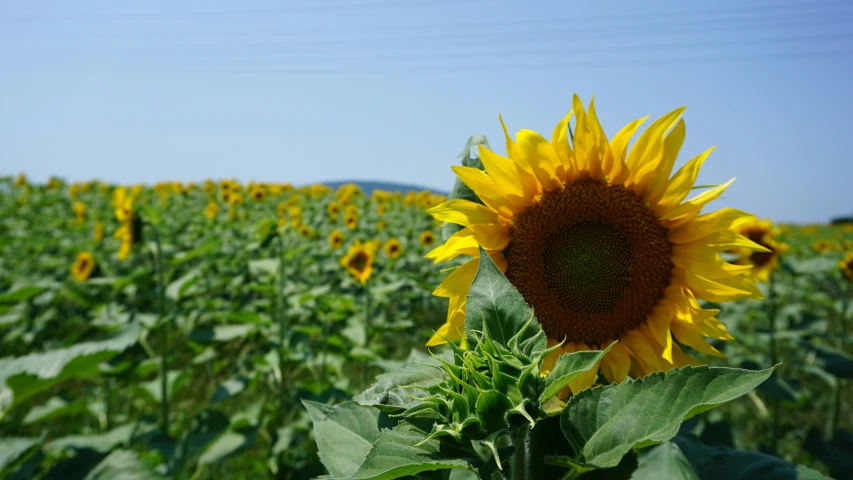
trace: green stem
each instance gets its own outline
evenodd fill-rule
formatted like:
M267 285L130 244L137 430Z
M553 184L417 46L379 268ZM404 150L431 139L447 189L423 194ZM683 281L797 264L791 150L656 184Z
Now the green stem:
M160 357L161 403L160 408L161 434L168 435L169 402L168 397L168 355L169 349L168 345L169 337L168 327L169 327L168 321L164 321L165 313L165 296L164 294L165 284L162 260L162 252L159 232L156 226L149 223L153 234L156 252L155 253L155 258L152 258L157 275L157 291L159 326L159 335Z
M279 334L278 341L279 367L281 378L279 388L280 414L283 415L286 410L287 396L287 382L285 381L286 371L285 351L286 341L286 336L289 329L287 312L286 311L286 300L284 297L285 261L284 257L285 252L282 234L279 233L278 237L279 255L279 274L277 290L277 295L279 310Z
M528 462L527 439L530 427L529 423L524 422L519 425L511 428L510 435L511 433L512 443L515 449L511 462L511 475L510 480L526 480L528 477Z
M768 285L768 294L766 302L770 331L770 353L771 365L776 365L778 359L776 337L776 291L774 277L771 275ZM778 399L774 397L770 399L771 430L770 447L771 452L775 454L777 451L779 423L779 410Z
M840 422L840 413L842 409L842 395L844 382L842 378L836 377L836 381L829 425L826 432L826 438L831 439ZM839 314L838 320L840 335L836 345L839 350L843 349L844 342L846 339L846 324L847 311L850 303L851 295L853 293L850 282L845 282L842 294L843 295L840 316Z

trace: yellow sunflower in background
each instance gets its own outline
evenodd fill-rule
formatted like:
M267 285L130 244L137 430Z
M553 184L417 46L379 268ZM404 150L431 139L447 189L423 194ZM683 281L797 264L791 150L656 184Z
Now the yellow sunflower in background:
M360 283L365 284L369 279L373 272L373 264L379 244L376 240L363 243L357 240L349 247L348 253L340 260L341 265Z
M257 202L263 201L266 196L266 191L263 186L257 185L252 188L251 193L250 192L252 198Z
M214 219L217 215L219 211L219 207L215 201L211 200L207 205L205 209L205 216L209 219Z
M328 239L331 248L336 250L343 246L344 240L343 236L341 232L335 229L330 232Z
M681 108L668 113L647 128L628 151L628 142L646 118L629 123L609 141L598 120L592 101L587 112L575 94L572 111L557 124L550 141L530 130L521 130L514 141L505 130L508 159L479 145L479 154L486 171L464 166L453 166L459 178L479 196L483 204L461 199L446 201L428 210L436 219L465 227L427 255L438 263L463 255L475 257L450 273L433 294L450 299L447 321L426 345L430 346L463 339L466 297L478 266L481 245L530 305L552 346L564 342L542 367L549 371L559 354L605 347L619 339L599 365L606 379L614 381L700 362L680 349L679 342L711 356L724 356L704 338L732 339L724 325L714 317L719 311L703 309L697 300L722 302L763 295L746 275L751 267L728 264L718 254L739 246L762 252L768 250L734 231L733 225L753 216L731 208L700 215L703 206L720 196L733 180L685 200L693 187L699 170L712 148L689 161L669 178L686 134ZM594 384L598 366L569 383L572 393ZM573 141L569 141L568 122L574 114L576 125Z
M336 201L331 201L327 206L327 212L329 217L331 221L335 221L340 212L340 206Z
M279 217L283 217L287 214L288 208L287 204L283 202L279 202L277 205L276 210L277 214Z
M384 221L386 220L378 220L376 224L376 228L381 231L386 229L387 227L387 222Z
M835 243L830 240L820 239L813 242L812 245L813 250L819 253L826 253L835 250Z
M853 241L846 239L842 241L842 249L846 251L853 249Z
M300 235L304 238L309 238L313 235L313 231L309 226L302 224L301 224L297 227Z
M344 222L345 226L349 229L354 229L358 226L359 216L358 209L353 206L348 206L346 209Z
M419 242L424 246L429 246L433 245L435 241L435 237L434 233L430 230L426 230L419 235Z
M87 208L85 204L79 201L75 201L72 208L75 216L75 223L81 224L85 222L87 215Z
M380 216L384 216L386 212L386 206L384 203L380 203L377 207L377 214Z
M88 279L94 271L96 266L94 256L89 251L85 251L78 253L76 259L71 268L71 274L78 282L82 282Z
M844 259L839 262L839 266L844 274L848 280L853 281L853 251L852 253L847 254Z
M100 242L103 238L105 234L105 227L103 221L99 220L94 225L93 235L96 242Z
M738 248L731 251L739 256L733 263L737 265L752 265L749 275L754 281L765 282L769 280L773 272L778 268L780 256L788 250L788 244L777 241L776 236L778 231L770 220L748 219L737 226L736 231L753 242L767 249L769 251L753 251L747 248Z
M401 242L397 238L392 238L387 241L383 246L384 250L388 256L392 259L396 259L401 255L403 250Z

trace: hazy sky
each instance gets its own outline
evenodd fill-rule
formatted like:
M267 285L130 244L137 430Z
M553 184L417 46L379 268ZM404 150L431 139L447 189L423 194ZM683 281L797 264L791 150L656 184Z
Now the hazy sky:
M480 0L323 0L230 2L222 0L119 2L77 0L73 2L0 2L0 175L23 171L37 181L54 174L73 180L97 178L125 183L216 178L302 183L342 179L392 180L449 190L454 179L450 168L470 135L484 133L498 152L505 150L497 114L502 113L511 131L531 128L547 136L570 107L573 91L587 102L593 93L606 132L610 135L635 118L686 105L687 140L680 159L682 163L712 145L719 147L706 163L699 182L716 183L739 177L717 206L729 205L780 221L824 221L836 215L853 213L851 137L853 133L853 3L846 1L595 2Z

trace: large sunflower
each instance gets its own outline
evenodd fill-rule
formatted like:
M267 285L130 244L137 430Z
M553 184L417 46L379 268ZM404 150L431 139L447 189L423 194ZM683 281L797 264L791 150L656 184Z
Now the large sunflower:
M769 251L753 251L747 248L735 248L732 252L739 256L732 262L738 265L752 265L749 275L754 281L765 282L769 280L772 273L779 267L779 257L789 249L788 245L775 239L778 231L770 220L747 219L736 228L737 232L752 241L766 248Z
M479 145L479 154L486 171L464 166L452 167L461 180L478 195L483 204L461 199L444 202L428 210L436 219L465 227L427 255L437 263L463 255L475 257L449 274L433 295L450 298L447 321L427 344L431 346L463 338L466 296L478 267L479 245L484 248L533 309L552 346L564 342L543 367L546 371L561 353L600 348L618 340L599 366L607 379L620 382L626 378L699 362L680 348L679 343L711 356L724 356L703 338L731 339L724 325L714 317L719 310L703 309L697 300L720 302L763 296L746 275L751 267L723 262L718 253L742 246L759 252L768 250L734 231L735 225L753 216L731 208L700 215L703 206L720 196L733 180L685 200L710 149L691 160L669 178L686 133L681 108L668 113L643 132L629 151L628 141L646 118L631 122L608 141L597 118L592 101L587 112L575 94L572 111L557 124L550 142L535 132L522 129L513 141L504 126L508 159ZM573 393L593 384L597 375L598 366L569 384ZM576 129L571 143L568 122L575 115Z

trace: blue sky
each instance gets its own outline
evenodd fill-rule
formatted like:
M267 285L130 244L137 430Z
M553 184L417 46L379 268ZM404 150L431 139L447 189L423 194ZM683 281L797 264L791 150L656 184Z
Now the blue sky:
M37 181L54 174L73 180L97 178L123 183L216 178L302 183L342 179L381 179L450 190L454 179L450 168L470 135L484 133L499 152L504 148L497 116L501 112L511 131L529 127L549 137L554 125L569 109L573 91L587 102L593 93L605 131L612 135L627 122L650 113L654 117L686 104L687 140L681 152L681 163L712 145L717 146L699 178L703 184L738 179L716 206L732 206L780 221L813 222L853 212L850 190L853 161L849 144L853 106L853 3L841 1L595 2L479 0L221 1L76 2L4 2L0 7L0 174L24 172Z

